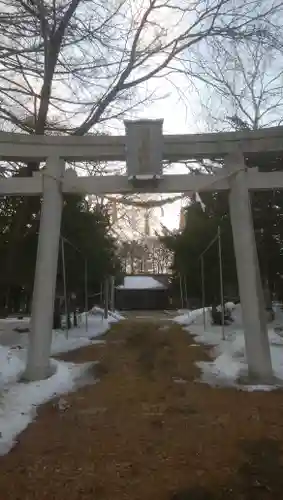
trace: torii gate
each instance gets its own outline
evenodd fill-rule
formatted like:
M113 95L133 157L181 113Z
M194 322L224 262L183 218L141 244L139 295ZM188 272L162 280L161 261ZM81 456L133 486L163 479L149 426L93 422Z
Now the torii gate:
M46 166L31 177L0 178L0 195L43 195L31 317L31 333L25 377L30 380L42 379L50 374L50 351L52 336L52 329L63 193L97 194L150 192L156 193L230 190L229 202L241 303L243 311L246 351L250 375L260 382L272 381L272 370L262 292L249 195L249 190L283 189L283 172L260 173L255 169L246 169L244 157L256 153L283 151L283 127L251 131L188 135L162 135L162 120L125 121L126 136L38 136L0 132L0 156L1 160L28 161L46 161ZM224 169L217 175L162 175L162 160L177 161L198 158L218 158L224 160ZM80 161L84 160L107 161L127 161L127 175L98 177L94 176L77 177L74 169L65 169L65 161Z

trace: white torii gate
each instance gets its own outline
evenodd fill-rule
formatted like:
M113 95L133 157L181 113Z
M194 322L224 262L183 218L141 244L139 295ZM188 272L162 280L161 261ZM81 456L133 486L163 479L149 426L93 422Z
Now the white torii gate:
M25 161L46 161L46 166L31 177L0 178L0 195L43 195L31 317L31 332L25 377L30 380L42 379L50 374L50 351L52 336L53 312L57 267L63 194L68 193L92 194L135 193L139 192L154 193L209 191L230 190L229 203L245 334L246 352L250 376L261 382L272 382L272 370L262 292L249 195L249 190L283 189L283 172L259 173L256 169L246 168L244 157L253 154L283 151L283 127L279 127L252 131L189 135L162 135L162 120L125 121L126 136L62 136L58 137L29 135L0 132L0 158L4 160ZM225 166L218 175L162 175L162 160L173 161L194 159L199 158L223 158ZM84 160L107 161L127 161L127 175L98 177L94 176L77 177L74 169L65 169L65 161L80 161Z

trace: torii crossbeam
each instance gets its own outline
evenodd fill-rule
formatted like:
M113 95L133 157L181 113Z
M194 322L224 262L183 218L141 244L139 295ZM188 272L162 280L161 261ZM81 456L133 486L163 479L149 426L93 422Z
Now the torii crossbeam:
M154 193L172 193L229 190L229 204L245 333L246 351L250 375L261 383L272 382L272 370L257 253L252 219L249 190L283 189L283 172L260 173L255 169L246 169L245 158L259 153L267 155L276 152L283 153L283 127L278 127L251 131L189 135L162 135L162 120L125 121L126 136L62 136L58 137L0 133L0 159L5 160L46 162L46 166L31 177L20 177L0 178L0 195L42 195L42 205L31 319L31 335L25 377L30 380L45 378L50 374L50 352L61 219L63 193L95 194L130 194L139 192ZM225 165L218 175L163 175L162 160L173 162L199 158L221 159ZM94 176L77 176L74 169L65 169L65 162L70 161L127 161L127 175L98 177Z

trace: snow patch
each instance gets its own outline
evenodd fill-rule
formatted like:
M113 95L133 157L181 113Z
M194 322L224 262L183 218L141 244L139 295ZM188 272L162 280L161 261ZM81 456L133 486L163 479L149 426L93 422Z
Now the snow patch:
M55 373L49 378L45 380L27 383L19 383L8 386L2 393L0 399L0 456L8 453L15 444L17 435L22 432L35 417L37 413L36 408L52 398L71 391L75 389L78 381L86 374L90 367L90 363L80 365L76 365L72 363L66 363L53 360L52 362L55 366Z
M25 363L26 353L20 350L0 345L0 392L5 384L15 382L20 374L24 371ZM0 394L0 403L1 401L1 392ZM1 432L1 426L0 429Z
M248 376L248 368L245 353L245 342L244 331L242 327L242 315L241 306L230 303L224 305L231 310L234 321L231 325L225 326L225 339L222 338L222 326L211 325L210 308L205 309L205 326L203 319L203 309L199 309L194 311L188 311L184 314L173 319L184 327L194 337L194 341L198 344L204 344L212 347L211 352L212 361L196 363L202 372L201 377L202 381L212 386L223 386L234 387L241 390L252 391L258 390L269 391L278 388L278 385L257 385L239 384L239 378ZM282 311L275 311L275 320L269 325L268 332L273 370L275 377L280 380L283 380L283 336L282 332L283 316Z
M201 309L191 310L181 310L179 311L181 314L175 317L173 320L174 321L181 325L188 326L197 321L202 323L203 322L204 314L205 316L205 320L206 322L210 322L210 314L211 308L205 308L204 311L201 307Z
M91 379L93 383L93 378L90 374L90 368L96 362L81 364L68 363L51 359L55 369L53 376L45 380L26 383L19 381L26 365L28 334L15 332L4 327L13 322L1 320L1 326L3 331L0 335L0 456L10 451L16 441L16 436L25 429L30 422L36 417L36 408L52 398L69 392L76 389L78 385L88 383ZM52 355L73 350L92 344L105 341L94 339L107 331L110 323L116 322L123 318L118 312L110 313L107 321L103 317L103 310L99 308L93 308L88 314L88 329L85 328L85 314L82 315L82 323L76 328L70 329L67 336L65 331L53 331L51 350ZM1 345L2 341L6 345Z
M51 350L52 355L58 354L70 351L93 344L98 342L95 338L103 334L107 331L109 327L109 323L118 321L118 320L111 318L113 320L104 320L103 318L93 315L91 311L88 315L88 327L87 332L84 324L76 328L69 329L68 335L66 335L66 332L59 330L53 332L53 336ZM85 320L83 318L83 323Z
M104 321L108 321L110 323L114 323L121 320L126 319L117 311L108 311L108 319ZM88 314L93 316L97 316L101 318L104 318L104 309L101 308L97 306L94 306L89 312Z

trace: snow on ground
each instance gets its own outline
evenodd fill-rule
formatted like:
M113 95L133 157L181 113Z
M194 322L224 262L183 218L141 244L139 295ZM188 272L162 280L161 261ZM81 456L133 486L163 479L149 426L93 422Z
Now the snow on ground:
M56 360L51 361L55 369L54 374L46 380L26 383L19 381L25 368L26 362L28 339L28 334L15 332L9 326L29 326L29 321L26 317L23 321L9 320L0 320L0 455L7 453L15 444L17 435L24 430L27 426L36 416L36 407L59 395L75 390L78 385L90 382L89 369L94 363L75 364ZM81 325L70 330L67 337L64 331L53 331L51 354L57 354L102 341L95 340L96 337L106 332L110 323L116 322L123 318L118 312L110 313L107 321L103 317L103 310L94 307L88 314L88 329L85 328L85 314L83 315Z
M202 373L201 380L213 386L232 386L240 389L249 391L258 390L271 390L277 387L276 385L245 385L239 383L239 378L248 376L248 368L245 353L245 343L244 332L242 326L242 317L240 305L235 305L229 302L228 307L232 312L234 322L230 325L225 326L225 339L222 338L222 326L211 325L210 308L207 308L205 312L205 328L204 326L203 309L184 312L173 320L184 326L186 330L192 334L196 343L208 345L212 347L211 353L212 361L208 362L197 362L197 366L200 368ZM278 307L275 313L275 319L273 323L269 324L268 332L271 354L273 370L275 377L280 380L283 380L283 338L280 334L280 325L283 325L283 311Z
M24 369L25 365L26 353L24 350L21 350L4 346L0 346L0 391L6 384L13 383L16 381L19 375ZM0 393L0 403L1 401L1 391Z
M20 382L9 385L3 390L0 400L0 456L9 452L16 442L17 435L23 431L36 416L36 407L53 398L71 391L75 389L77 383L82 383L82 378L85 377L85 383L87 383L87 374L90 367L90 363L86 363L79 365L71 363L58 362L53 360L56 369L54 375L47 379L37 382L32 382L28 383Z
M201 309L191 310L193 311L187 310L180 310L178 311L179 315L175 317L173 321L177 322L178 324L186 326L190 325L196 321L197 319L199 324L200 317L203 325L203 318L205 314L206 322L210 321L210 308L206 308L205 310Z
M87 317L88 321L88 328L86 332L86 320L85 313L81 314L78 327L70 329L68 333L62 330L53 330L51 353L56 354L63 352L70 351L90 344L95 343L94 338L104 333L109 328L109 324L117 322L124 318L117 311L113 312L109 312L109 316L106 321L103 316L104 312L100 307L94 307L89 312ZM20 332L13 330L16 328L22 329L29 328L30 318L24 318L20 320L8 318L6 319L0 319L0 345L27 348L29 336L28 332Z
M162 283L155 279L149 276L126 276L124 279L124 284L117 287L117 289L133 289L131 290L140 289L164 289L165 287Z
M108 314L108 320L106 320L110 323L114 323L117 321L123 320L125 318L117 311L109 311ZM97 316L103 317L104 315L104 309L103 309L99 307L95 306L89 311L88 315Z
M15 326L23 325L24 324L28 324L30 320L30 317L28 317L22 316L24 317L17 316L19 317L15 316L13 317L9 317L0 320L0 321L2 325L2 322L6 324L15 324Z
M54 331L53 336L51 350L51 354L55 355L64 352L69 351L92 344L99 342L99 343L104 342L95 340L95 337L99 336L107 331L109 327L109 324L116 322L123 318L117 312L113 313L109 313L109 317L106 321L103 317L103 310L95 306L88 314L88 327L86 332L85 313L82 317L82 324L76 328L69 329L68 335L65 331Z

